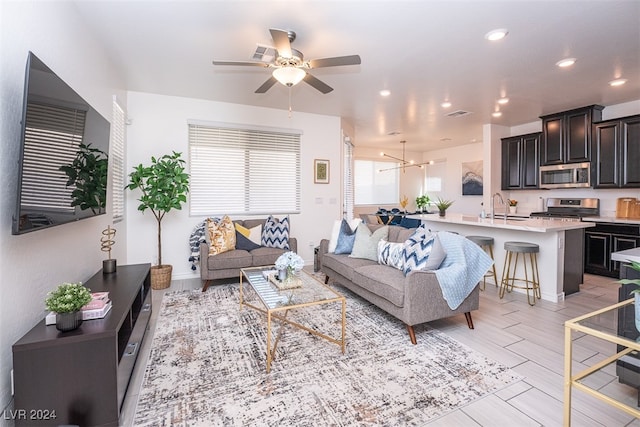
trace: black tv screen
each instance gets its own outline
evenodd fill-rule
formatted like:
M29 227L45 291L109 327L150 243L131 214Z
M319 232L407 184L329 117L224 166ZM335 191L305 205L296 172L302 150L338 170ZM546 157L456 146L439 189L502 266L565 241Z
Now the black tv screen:
M29 51L26 69L23 104L21 144L17 201L12 230L13 234L21 234L104 214L106 206L110 123L92 107L38 58Z

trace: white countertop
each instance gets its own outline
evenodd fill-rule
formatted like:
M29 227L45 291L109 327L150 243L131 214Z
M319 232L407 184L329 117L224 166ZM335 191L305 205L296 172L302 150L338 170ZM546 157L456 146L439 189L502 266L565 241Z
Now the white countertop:
M615 261L623 261L621 262L631 261L640 262L640 248L635 248L611 253L611 259Z
M640 219L625 219L614 217L606 217L600 216L598 217L588 217L587 220L593 222L602 222L622 224L640 225Z
M497 218L493 220L476 216L467 215L452 213L447 213L446 217L440 217L436 214L423 214L407 215L408 218L412 218L430 222L436 222L476 226L483 227L515 230L546 233L547 232L555 232L567 230L588 228L596 225L591 222L569 221L564 221L556 219L538 218L529 218L525 217L516 219L512 218L506 220Z

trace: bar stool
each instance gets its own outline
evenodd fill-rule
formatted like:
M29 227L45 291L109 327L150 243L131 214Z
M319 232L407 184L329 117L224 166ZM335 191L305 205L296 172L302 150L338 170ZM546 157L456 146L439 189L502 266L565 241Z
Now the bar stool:
M510 292L515 288L526 289L528 303L532 306L536 304L536 298L541 299L539 280L539 275L537 261L537 253L539 253L539 245L526 242L521 242L509 241L504 243L505 255L505 261L500 286L499 295L501 300L504 296L505 291ZM516 271L520 255L522 255L522 264L524 268L524 278L517 278ZM527 253L529 256L528 263L531 270L531 279L529 276L527 266ZM520 285L516 285L515 282L520 282ZM515 261L513 255L513 254L515 254Z
M494 242L494 238L486 236L481 236L474 235L470 236L465 237L470 240L482 248L486 252L488 253L492 260L494 260L493 249ZM484 275L481 290L484 290L486 286L486 278L492 276L496 287L498 287L498 281L494 262L492 265L492 269L488 273Z

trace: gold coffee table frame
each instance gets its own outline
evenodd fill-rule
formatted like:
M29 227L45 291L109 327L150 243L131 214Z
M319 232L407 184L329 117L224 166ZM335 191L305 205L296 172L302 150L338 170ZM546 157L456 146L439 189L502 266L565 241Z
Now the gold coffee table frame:
M575 318L565 322L564 381L564 426L571 426L571 398L572 388L578 389L635 417L640 418L640 410L633 408L579 382L582 379L633 351L640 351L640 342L634 341L619 335L593 328L580 323L610 311L617 310L627 305L635 303L632 298ZM579 372L572 374L572 331L578 331L597 338L626 347L621 351Z
M286 323L331 342L340 345L343 355L345 352L346 314L346 298L320 282L304 271L299 271L299 277L302 281L302 287L293 289L279 290L264 277L262 272L266 270L273 270L273 266L256 267L240 269L240 310L245 306L260 312L266 315L267 323L266 352L266 372L270 372L272 359L274 360L277 346ZM341 328L341 339L337 339L289 319L287 317L290 310L332 303L340 302L342 307ZM244 279L257 295L260 307L246 301L243 288ZM282 324L271 347L272 331L272 319L279 320Z

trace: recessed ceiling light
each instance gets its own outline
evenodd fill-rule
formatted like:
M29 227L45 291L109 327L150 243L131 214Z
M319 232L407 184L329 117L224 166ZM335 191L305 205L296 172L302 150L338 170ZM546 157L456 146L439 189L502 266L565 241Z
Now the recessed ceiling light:
M566 58L561 60L556 63L557 66L563 68L569 67L575 64L576 60L575 58Z
M505 97L501 98L497 101L499 105L500 104L503 105L508 103L509 102L509 98Z
M386 97L390 95L391 94L390 90L384 89L386 90L381 90L379 93L381 96Z
M452 103L448 101L446 101L441 104L441 106L444 108L450 108L452 105Z
M501 115L503 114L499 111L497 111L493 113L492 112L492 116L496 118L503 116Z
M508 34L508 30L506 29L496 29L489 32L485 35L485 39L486 39L490 41L496 41L502 39Z
M609 82L609 85L612 86L620 86L626 83L628 79L624 79L620 78L621 79L616 79Z

